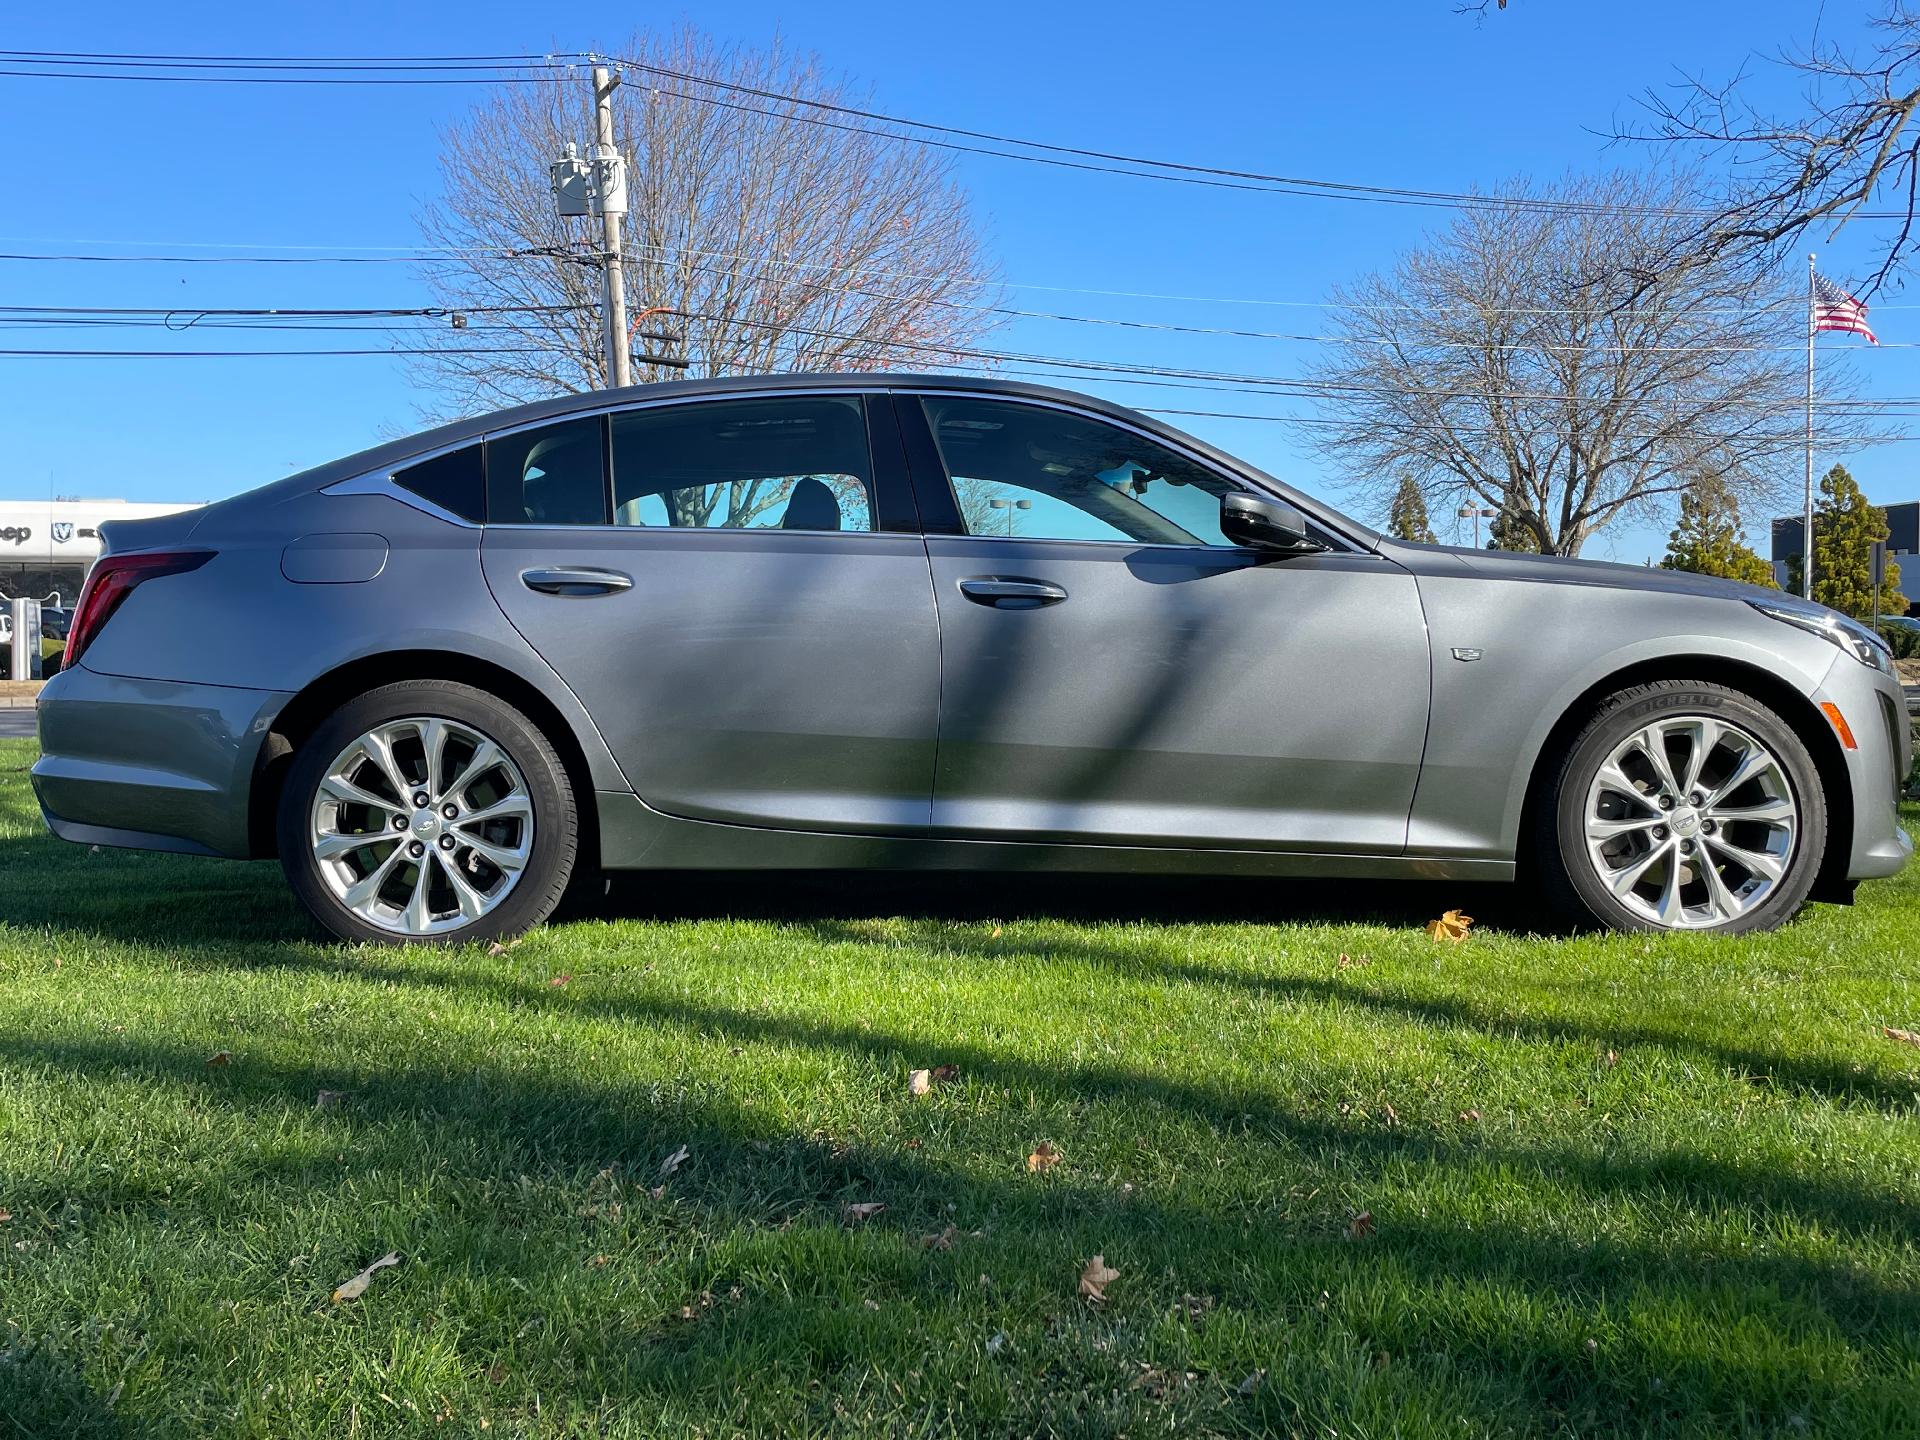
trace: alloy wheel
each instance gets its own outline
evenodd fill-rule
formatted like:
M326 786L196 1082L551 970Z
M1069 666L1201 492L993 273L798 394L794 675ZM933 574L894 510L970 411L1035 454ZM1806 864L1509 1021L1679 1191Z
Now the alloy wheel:
M1639 918L1667 928L1713 929L1737 919L1767 899L1791 866L1800 828L1798 807L1782 761L1748 730L1709 715L1663 716L1629 735L1613 748L1588 789L1584 826L1587 857L1607 892Z
M310 808L309 839L318 870L338 902L369 925L408 938L443 934L472 924L493 912L516 886L533 852L534 814L529 788L518 765L496 741L472 726L443 717L423 716L383 721L340 750L318 781Z

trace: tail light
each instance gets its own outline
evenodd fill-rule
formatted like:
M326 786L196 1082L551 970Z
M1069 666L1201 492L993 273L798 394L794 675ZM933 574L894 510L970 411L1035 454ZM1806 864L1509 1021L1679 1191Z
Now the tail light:
M108 555L98 560L86 578L70 625L62 669L74 667L85 649L136 587L147 580L197 570L214 556L212 550L177 550Z

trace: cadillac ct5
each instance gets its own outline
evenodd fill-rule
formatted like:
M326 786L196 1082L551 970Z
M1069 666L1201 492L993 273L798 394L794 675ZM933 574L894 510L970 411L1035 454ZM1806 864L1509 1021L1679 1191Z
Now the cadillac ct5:
M1524 880L1577 921L1627 929L1737 932L1782 924L1809 900L1840 901L1909 858L1895 798L1910 761L1908 727L1886 646L1863 626L1791 595L1663 570L1397 542L1154 418L1068 392L984 378L859 375L705 380L563 396L391 442L189 513L111 524L70 626L64 668L40 694L33 784L51 830L76 842L236 858L274 857L321 926L354 941L447 942L506 937L543 921L575 880L614 870L871 868L1185 873L1255 885L1281 875Z

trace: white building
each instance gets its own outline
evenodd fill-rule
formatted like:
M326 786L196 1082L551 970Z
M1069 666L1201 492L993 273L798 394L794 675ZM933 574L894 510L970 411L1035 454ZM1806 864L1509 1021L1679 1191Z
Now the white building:
M99 527L106 521L154 517L198 507L189 504L128 502L117 498L43 501L0 500L0 599L25 598L69 606L75 603L84 575L100 551Z

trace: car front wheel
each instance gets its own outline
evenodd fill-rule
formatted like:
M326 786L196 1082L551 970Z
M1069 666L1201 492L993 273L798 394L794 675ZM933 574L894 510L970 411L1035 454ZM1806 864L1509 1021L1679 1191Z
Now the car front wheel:
M473 687L445 681L411 681L385 686L347 702L299 747L277 813L279 850L290 884L323 927L344 940L392 943L447 943L505 938L542 922L558 904L572 871L577 845L577 818L565 770L547 739L517 710Z
M1566 906L1614 929L1744 932L1782 925L1801 907L1814 883L1826 842L1826 808L1817 769L1800 736L1768 707L1732 689L1706 683L1662 681L1623 690L1607 700L1566 751L1542 811L1541 846L1549 887Z

